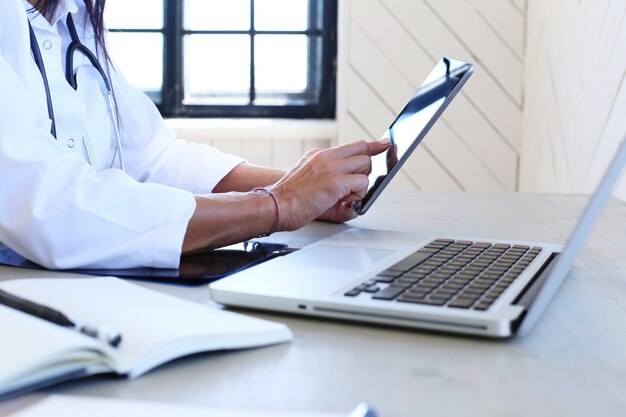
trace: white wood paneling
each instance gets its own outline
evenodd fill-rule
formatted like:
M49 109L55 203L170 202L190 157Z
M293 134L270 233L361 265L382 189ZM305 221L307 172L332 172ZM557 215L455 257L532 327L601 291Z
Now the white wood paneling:
M241 145L242 149L241 156L247 159L251 163L263 166L273 166L274 145L274 141L262 140L244 140Z
M190 141L212 145L226 152L243 156L251 163L264 166L271 166L281 168L288 168L294 165L306 150L311 147L329 147L336 138L337 134L337 125L335 121L327 120L252 119L170 119L165 122L176 132L179 137Z
M521 191L572 192L592 192L626 132L626 88L624 81L626 73L626 1L582 0L574 2L569 0L529 0L527 19L527 50L525 60L525 87L526 107L523 118L523 141L520 176ZM618 196L626 198L626 186L623 182L618 189Z
M469 0L478 15L487 26L491 27L491 31L502 40L515 56L518 60L522 61L524 54L525 32L524 33L525 20L525 16L524 12L508 1L478 0Z
M342 0L340 10L339 88L340 98L338 106L339 140L343 142L363 137L378 138L422 82L437 60L446 55L475 63L476 72L462 92L403 169L403 178L395 188L435 190L514 191L517 187L519 152L521 145L521 123L524 98L522 79L523 72L525 8L523 1L511 0L493 1L485 0Z

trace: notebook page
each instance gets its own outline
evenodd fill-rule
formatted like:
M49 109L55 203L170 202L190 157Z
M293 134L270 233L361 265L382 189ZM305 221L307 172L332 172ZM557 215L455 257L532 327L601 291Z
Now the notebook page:
M10 417L47 417L52 416L75 417L108 417L115 416L119 417L134 416L167 417L175 416L180 417L346 417L346 414L328 413L296 412L269 410L234 410L210 408L194 405L169 404L117 399L109 399L56 395L52 395L33 405L21 411L11 415Z
M109 360L98 342L89 338L84 337L72 331L0 304L0 328L3 334L1 338L0 349L0 394L62 376L72 374L82 370L88 374L104 372L109 368L106 364Z
M285 325L212 308L159 293L116 278L103 278L33 279L7 281L0 284L0 288L59 310L76 320L108 326L121 332L123 337L122 342L117 350L117 360L115 366L117 372L135 377L161 364L178 357L193 353L212 350L244 348L285 342L292 339L292 334Z

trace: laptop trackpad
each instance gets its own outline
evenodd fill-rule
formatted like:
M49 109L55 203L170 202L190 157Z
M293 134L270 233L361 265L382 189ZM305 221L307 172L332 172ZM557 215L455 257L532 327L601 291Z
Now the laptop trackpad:
M321 244L314 247L309 248L301 254L306 256L303 256L298 259L298 264L304 266L348 270L353 271L366 270L370 268L374 265L394 252L389 250L351 247L325 244ZM299 253L291 254L292 259L297 258Z
M389 258L397 254L398 250L350 246L343 244L322 243L310 246L290 254L270 260L212 284L211 288L215 291L231 291L235 293L250 294L302 299L328 296L343 288L368 277L385 268L390 263Z
M250 269L251 277L247 277L245 285L256 293L265 293L277 296L303 298L327 296L359 279L363 279L370 270L382 269L386 258L396 252L389 250L326 244L320 244L265 263Z

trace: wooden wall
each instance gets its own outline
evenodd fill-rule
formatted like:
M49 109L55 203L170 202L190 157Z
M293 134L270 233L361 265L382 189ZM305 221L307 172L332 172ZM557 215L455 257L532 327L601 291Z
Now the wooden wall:
M303 129L297 125L268 130L261 126L216 127L212 130L200 129L193 139L212 143L227 151L242 154L254 163L288 167L308 148L328 146L359 138L378 138L443 54L475 63L476 72L395 181L391 188L410 190L564 192L589 192L593 190L626 130L626 0L339 0L338 113L338 134L330 121ZM616 194L626 200L626 182L622 182Z
M392 184L397 188L427 190L515 191L518 186L518 170L521 146L522 111L524 106L523 71L525 43L525 0L340 0L339 83L338 117L339 123L339 141L344 142L357 138L378 138L411 96L438 60L444 55L474 63L477 71L402 171L402 175Z
M570 192L592 192L626 132L626 2L605 0L528 0L527 46L525 76L526 105L523 117L523 143L521 156L520 191ZM626 186L623 181L616 194L622 199L626 198Z

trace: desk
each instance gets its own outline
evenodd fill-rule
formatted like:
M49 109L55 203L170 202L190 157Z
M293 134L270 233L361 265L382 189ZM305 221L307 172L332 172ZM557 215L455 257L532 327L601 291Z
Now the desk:
M294 332L295 340L290 344L238 352L201 354L171 363L133 381L98 377L62 385L48 392L200 404L222 407L335 411L350 410L357 402L366 401L375 406L383 417L430 416L624 416L626 406L626 204L614 199L604 213L602 219L566 281L535 329L528 336L505 342L490 341L349 323L254 312L255 316L285 322ZM577 195L549 195L450 193L386 193L367 215L352 222L351 226L411 231L433 235L456 234L528 240L565 241L586 201L586 197ZM271 238L301 245L342 230L348 226L317 223L291 234L277 234ZM208 289L149 284L142 285L198 302L210 304ZM4 268L0 273L3 279L37 275L29 271Z

